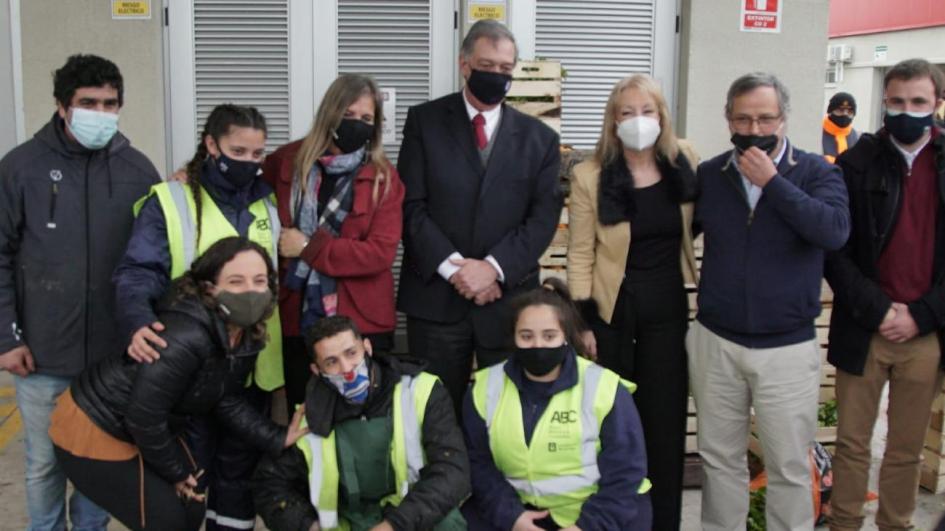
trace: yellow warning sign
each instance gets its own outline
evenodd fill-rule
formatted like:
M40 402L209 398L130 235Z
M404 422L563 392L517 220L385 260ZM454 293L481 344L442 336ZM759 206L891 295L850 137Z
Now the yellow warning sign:
M130 1L126 0L112 0L112 19L151 19L151 0Z
M491 19L505 22L505 5L487 4L477 4L471 3L469 7L469 20L474 21L486 19Z

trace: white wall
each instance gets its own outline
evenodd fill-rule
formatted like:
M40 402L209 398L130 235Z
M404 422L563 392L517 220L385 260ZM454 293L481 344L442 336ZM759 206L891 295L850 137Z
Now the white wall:
M886 70L901 60L920 57L940 66L945 64L945 26L835 38L830 40L829 44L845 44L851 46L853 51L852 63L844 65L843 78L841 82L834 85L825 86L821 110L825 111L830 96L839 91L850 92L857 101L858 113L854 121L854 128L860 131L874 131L881 126L881 111L883 92L882 80ZM876 46L887 46L885 59L876 58Z
M111 20L111 2L103 0L20 0L23 85L26 135L30 136L47 122L55 110L52 82L52 73L64 64L69 56L76 53L90 53L102 56L116 63L122 73L124 81L124 106L121 112L120 130L131 139L132 144L148 156L163 175L166 164L164 125L164 88L162 58L162 0L152 0L153 17L149 20Z
M13 75L0 75L0 116L4 117L0 121L0 157L18 144L16 132L17 128ZM6 0L0 4L0 72L13 72L12 38L10 0Z
M791 99L792 111L787 120L787 133L793 143L802 149L819 152L827 38L828 0L793 0L784 2L781 33L745 33L739 30L740 1L683 0L680 54L680 79L677 118L681 133L692 142L702 158L708 158L730 148L729 133L723 114L726 92L732 81L741 75L753 71L773 72L787 86Z

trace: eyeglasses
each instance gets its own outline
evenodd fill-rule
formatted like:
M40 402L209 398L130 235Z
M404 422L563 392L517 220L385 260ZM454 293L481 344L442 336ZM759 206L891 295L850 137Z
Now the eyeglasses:
M757 123L761 129L769 129L777 125L783 117L779 114L774 116L768 115L761 116L756 118L748 116L736 116L730 119L730 121L736 128L745 130L751 128L754 123Z

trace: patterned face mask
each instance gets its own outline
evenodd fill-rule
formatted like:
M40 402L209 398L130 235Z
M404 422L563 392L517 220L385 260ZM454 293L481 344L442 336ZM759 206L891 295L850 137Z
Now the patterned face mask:
M364 403L368 395L369 386L370 380L369 375L368 358L365 354L365 357L359 365L349 372L337 374L322 374L321 376L326 382L337 390L344 398L353 403L360 404Z

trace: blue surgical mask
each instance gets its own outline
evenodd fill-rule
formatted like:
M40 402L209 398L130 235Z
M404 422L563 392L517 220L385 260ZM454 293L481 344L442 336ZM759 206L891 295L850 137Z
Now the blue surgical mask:
M370 384L369 371L367 360L367 355L361 363L350 372L338 374L321 374L326 382L337 390L344 398L353 403L360 404L364 403L367 398Z
M95 111L81 108L73 107L71 117L68 126L72 134L81 145L91 150L97 150L106 146L116 133L118 128L118 114L114 113Z

